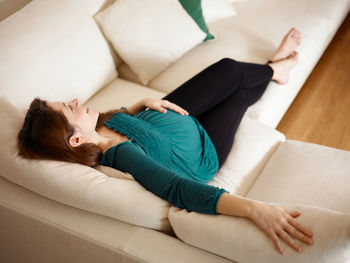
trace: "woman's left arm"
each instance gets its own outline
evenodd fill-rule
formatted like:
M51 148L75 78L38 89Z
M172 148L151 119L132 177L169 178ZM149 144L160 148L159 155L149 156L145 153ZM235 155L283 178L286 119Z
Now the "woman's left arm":
M179 113L179 114L184 115L188 115L189 113L185 110L179 106L166 100L157 99L151 98L144 98L139 101L128 108L128 111L133 115L146 109L147 108L151 109L156 110L162 113L166 113L167 108Z

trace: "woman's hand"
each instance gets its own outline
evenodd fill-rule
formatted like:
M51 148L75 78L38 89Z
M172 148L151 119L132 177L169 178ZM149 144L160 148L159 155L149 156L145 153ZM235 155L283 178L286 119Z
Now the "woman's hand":
M166 100L163 100L151 98L145 98L143 101L144 106L150 109L156 110L162 113L166 113L167 112L166 110L167 108L172 110L182 115L188 115L189 113L185 110L179 106Z
M272 239L277 249L281 254L285 253L281 243L280 239L284 240L287 244L300 253L302 251L301 247L296 243L292 237L294 237L300 240L309 245L312 245L312 232L307 228L295 220L301 213L297 211L289 212L280 207L273 205L269 205L258 202L255 207L251 214L250 219L262 230Z

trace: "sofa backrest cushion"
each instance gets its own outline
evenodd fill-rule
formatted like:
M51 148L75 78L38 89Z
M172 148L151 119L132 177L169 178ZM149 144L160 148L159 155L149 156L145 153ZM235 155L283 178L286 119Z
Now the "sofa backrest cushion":
M61 203L74 207L110 217L132 224L150 228L162 231L168 231L171 229L168 219L169 203L157 197L157 196L146 190L137 182L129 178L126 174L114 172L111 177L95 169L83 165L56 161L38 160L29 160L21 158L17 154L16 139L18 132L22 125L24 119L24 115L3 98L0 98L0 116L2 127L0 131L0 174L8 180L14 183L22 186L36 193ZM98 167L104 172L108 171L102 167Z
M36 95L49 100L68 100L78 97L82 102L86 101L89 97L116 77L117 73L108 45L96 23L90 14L85 3L81 1L59 0L34 0L13 15L0 22L0 93L8 99L11 103L20 108L27 108Z

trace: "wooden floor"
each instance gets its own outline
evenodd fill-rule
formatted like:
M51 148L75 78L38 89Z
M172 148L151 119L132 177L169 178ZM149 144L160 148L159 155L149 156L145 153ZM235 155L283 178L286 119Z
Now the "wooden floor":
M344 22L307 80L292 104L277 127L279 131L286 135L287 139L290 139L315 143L346 150L350 150L350 15L348 15Z

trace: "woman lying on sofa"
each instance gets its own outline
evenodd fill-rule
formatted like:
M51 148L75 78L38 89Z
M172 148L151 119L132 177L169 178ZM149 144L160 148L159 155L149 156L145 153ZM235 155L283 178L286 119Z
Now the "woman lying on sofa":
M47 102L35 97L28 111L22 128L18 136L19 155L26 158L39 159L50 159L78 163L93 167L101 164L129 173L148 190L178 207L201 213L248 217L272 239L276 247L281 254L285 253L281 245L281 239L297 251L302 252L293 237L312 245L312 232L306 227L297 222L295 218L301 214L297 211L286 211L282 208L230 194L226 190L206 184L213 178L224 163L230 151L237 128L246 110L262 96L270 80L283 84L288 81L289 72L297 63L297 48L300 42L300 32L293 27L286 35L277 50L268 63L264 65L240 62L225 58L208 67L160 100L148 98L142 100L128 108L99 113L91 109L82 107L77 99L69 102Z

